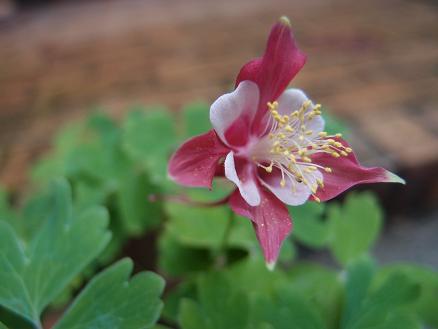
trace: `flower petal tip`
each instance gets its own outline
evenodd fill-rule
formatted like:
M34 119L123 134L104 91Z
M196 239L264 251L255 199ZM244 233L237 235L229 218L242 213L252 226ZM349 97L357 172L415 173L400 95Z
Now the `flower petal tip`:
M266 262L266 266L268 270L272 272L273 271L274 271L276 263L277 262L273 261L271 262Z
M290 28L291 26L291 24L289 18L286 16L281 16L279 19L279 23Z
M387 181L393 183L399 183L405 185L406 185L406 181L402 178L395 174L389 171L387 171L386 174Z

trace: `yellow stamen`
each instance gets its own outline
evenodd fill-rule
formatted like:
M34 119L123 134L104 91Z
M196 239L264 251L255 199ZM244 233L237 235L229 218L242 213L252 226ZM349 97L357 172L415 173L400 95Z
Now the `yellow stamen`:
M345 147L341 142L336 139L342 136L341 134L329 135L326 131L318 132L310 129L313 125L313 120L319 115L321 115L321 104L313 105L309 99L301 104L300 109L292 111L288 114L279 113L279 104L275 101L267 103L267 107L271 116L270 123L274 122L270 131L267 132L267 137L264 143L269 143L270 147L269 151L257 152L253 160L255 162L268 173L272 173L274 165L281 171L282 175L280 186L285 188L291 180L291 191L296 194L297 188L297 184L304 184L310 189L315 200L318 202L321 200L314 195L318 189L324 187L324 180L315 176L321 172L332 173L332 168L328 167L323 168L313 163L312 156L316 153L325 153L337 158L344 156L348 156L352 151L350 147ZM262 165L269 162L269 166Z
M289 132L293 132L294 130L290 125L286 125L285 128L286 131Z

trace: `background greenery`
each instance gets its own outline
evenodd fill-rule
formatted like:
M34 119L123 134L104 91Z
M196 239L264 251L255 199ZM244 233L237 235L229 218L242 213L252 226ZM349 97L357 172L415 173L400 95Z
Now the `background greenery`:
M36 164L32 171L32 193L23 201L12 207L7 193L0 192L0 328L41 328L44 315L56 309L66 310L54 328L104 328L263 329L274 328L409 329L438 326L438 274L431 269L411 264L395 264L380 266L373 260L371 250L382 228L384 214L372 193L349 193L343 202L311 203L290 209L294 222L294 232L283 245L277 269L267 271L251 225L247 219L232 215L228 207L202 208L178 202L174 196L186 196L199 201L218 200L233 188L225 182L217 181L212 191L179 188L166 178L168 157L182 140L210 129L206 104L191 104L177 115L162 108L145 109L133 108L120 124L99 112L86 120L63 128L54 141L53 150ZM144 258L157 259L153 268L143 268L137 263L132 279L133 262L126 258L125 246L134 239L149 240L136 251ZM303 251L326 251L333 261L327 265L302 260L299 254ZM328 131L338 132L346 129L335 118L328 118ZM166 277L167 287L163 297L164 281ZM143 270L155 270L160 275Z

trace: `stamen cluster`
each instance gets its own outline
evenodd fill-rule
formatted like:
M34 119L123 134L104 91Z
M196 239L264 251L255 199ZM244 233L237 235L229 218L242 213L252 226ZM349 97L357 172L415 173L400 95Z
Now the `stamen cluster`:
M292 192L296 193L296 183L302 183L309 187L315 200L320 201L315 195L318 188L323 188L324 184L319 171L323 170L328 173L332 173L332 168L328 167L324 167L312 162L312 155L319 152L327 153L336 158L346 156L353 151L334 139L336 137L341 137L341 133L330 136L324 131L320 132L316 132L311 129L313 121L317 117L321 115L321 104L313 105L311 101L307 99L298 110L294 111L289 114L283 115L278 112L278 102L270 102L267 104L270 112L270 116L267 124L270 130L266 137L261 141L259 146L253 156L254 161L268 173L272 173L274 167L281 171L282 178L280 182L281 187L286 187L287 180L291 180Z

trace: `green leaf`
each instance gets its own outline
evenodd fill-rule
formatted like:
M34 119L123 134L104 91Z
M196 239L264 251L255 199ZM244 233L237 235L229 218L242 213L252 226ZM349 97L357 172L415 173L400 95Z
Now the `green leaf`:
M292 237L306 245L313 248L318 248L326 246L329 235L329 231L328 224L322 220L322 215L325 209L324 205L314 202L308 202L303 205L296 207L288 207L294 222L294 228Z
M362 255L367 254L377 237L382 224L382 213L378 204L375 198L372 194L364 193L358 194L349 194L343 206L341 207L335 204L328 207L328 220L330 224L329 247L335 258L343 265L345 265L352 261L359 259Z
M29 242L41 228L47 222L48 218L61 218L69 216L71 211L72 211L70 186L62 179L58 179L58 180L42 189L36 194L27 199L16 222L20 222L19 229L15 230L21 239ZM62 191L61 185L67 186Z
M55 177L66 176L66 159L77 146L83 141L83 137L86 132L86 125L82 122L78 123L74 123L66 126L56 135L54 143L54 150L49 154L40 159L33 167L31 171L31 176L34 181L40 183L47 183Z
M183 120L183 124L185 129L184 139L190 138L197 135L204 133L211 129L212 129L211 124L209 118L209 107L207 104L198 102L185 106L182 111Z
M132 171L128 171L119 186L119 190L117 194L117 203L120 217L124 227L124 230L130 235L139 235L152 228L156 227L160 222L163 215L161 203L151 201L150 197L160 192L159 191L158 187L152 184L145 173L140 173L138 174Z
M276 329L321 329L325 328L322 320L311 304L307 302L304 298L292 290L285 288L277 292L272 296L262 295L258 295L253 302L252 319L254 325L269 324Z
M222 273L209 273L198 280L198 294L199 304L191 301L186 301L182 303L179 320L183 329L221 329L225 328L234 329L243 329L247 328L249 319L249 306L247 296L239 291L233 290L230 283Z
M409 305L417 299L419 291L419 287L413 282L403 275L393 275L383 284L381 288L374 293L366 300L365 300L362 313L358 320L356 320L354 328L367 328L391 319L387 317L391 314L390 312L402 306Z
M188 299L183 299L181 302L180 309L179 322L182 328L183 329L212 329L216 327L209 325L208 320L203 313L202 309L200 307L195 301Z
M227 269L227 274L230 279L231 277L231 283L234 289L239 289L249 294L256 292L263 295L268 295L284 284L289 282L284 272L279 270L272 271L268 270L262 257L248 257Z
M202 248L216 249L220 247L227 224L231 215L230 210L226 207L214 207L206 208L189 206L189 205L174 203L166 203L166 209L170 219L167 225L169 232L181 243L188 246ZM228 242L228 246L250 250L256 243L255 236L249 221L242 217L233 217L233 227Z
M5 309L22 317L35 326L39 328L39 317L44 308L59 295L62 291L83 268L98 255L109 241L110 235L106 228L108 219L105 210L100 208L89 209L78 214L71 209L71 195L69 185L64 181L60 180L53 184L53 208L48 210L45 222L27 244L21 240L7 223L0 221L0 280L2 284L0 290L0 303Z
M341 322L341 328L348 328L348 324L358 317L371 284L375 270L375 265L370 258L365 257L352 263L347 267L345 288L346 290L345 305Z
M412 281L420 287L420 293L419 297L413 305L411 305L411 310L415 311L422 320L425 323L432 327L438 327L438 305L436 302L438 299L438 274L437 272L427 268L411 264L398 264L392 265L386 267L379 272L375 285L380 285L390 277L397 273L405 275Z
M369 284L369 274L365 274L366 278L363 277L364 270L359 271L356 267L357 274L352 273L351 276L357 276L349 281L350 283L347 282L347 306L343 323L342 328L351 329L384 328L391 328L390 325L394 323L394 313L398 313L402 310L406 313L411 309L411 305L417 298L419 294L419 286L405 275L398 273L392 275L380 286L374 291L370 293L364 298L365 290L365 284L361 283L362 280ZM357 285L362 285L358 292Z
M311 304L311 308L317 310L322 317L327 328L338 329L338 325L341 317L341 307L344 296L344 289L340 277L337 273L317 264L309 264L301 263L292 267L286 284L295 292L301 296L305 296L307 301Z
M119 174L127 170L130 163L127 156L121 147L121 133L115 122L104 115L100 114L94 114L89 118L85 137L83 137L83 142L71 151L65 158L66 175L70 178L96 183L100 182L100 184L113 186L117 184L117 178Z
M128 258L118 262L93 278L73 303L64 316L55 327L55 329L92 329L105 328L126 329L151 328L158 319L163 305L159 299L164 287L164 280L156 274L143 272L136 275L128 280L134 264Z
M186 279L171 290L165 295L165 299L164 308L162 314L163 319L167 322L175 324L177 323L178 319L180 305L184 299L196 299L196 289L195 280L191 279Z
M176 143L174 127L174 119L169 112L163 109L159 110L151 110L144 112L136 111L129 114L124 123L122 128L123 132L123 144L126 151L135 159L145 165L151 177L153 183L162 184L166 182L167 178L167 161Z
M97 199L103 199L117 188L119 173L126 172L131 163L121 147L121 133L116 123L105 115L97 113L90 116L85 124L83 123L68 127L61 131L56 141L54 150L40 162L43 168L42 174L36 174L37 182L45 182L61 175L68 177L72 183L75 196L75 203L82 207L90 206Z
M79 209L84 209L93 205L105 205L109 197L114 194L117 189L117 183L114 181L99 182L80 179L73 179L74 200L75 206Z
M180 275L200 270L210 262L211 258L206 256L206 250L215 255L222 246L228 223L232 221L229 235L225 242L228 264L242 258L247 253L256 254L261 257L261 250L251 223L247 218L234 215L227 206L205 207L195 207L188 204L167 202L165 207L169 220L166 224L166 235L171 235L173 242L173 247L166 248L167 244L163 242L162 247L168 250L161 249L162 267L167 273ZM208 202L222 199L222 191L215 192L213 197L209 192L191 191L190 196L195 200L200 200ZM281 249L280 261L290 261L296 255L292 244L286 242ZM194 256L196 260L187 261L187 257L181 257L185 254ZM183 249L178 251L178 246Z
M418 321L417 317L413 313L412 314L408 308L404 309L403 308L399 310L390 313L385 321L377 324L371 328L376 329L420 329L424 328ZM365 327L368 329L369 327Z
M159 245L159 269L168 275L175 277L193 273L198 271L207 270L213 263L213 258L211 253L208 249L191 247L180 243L167 229L166 232L160 236Z

